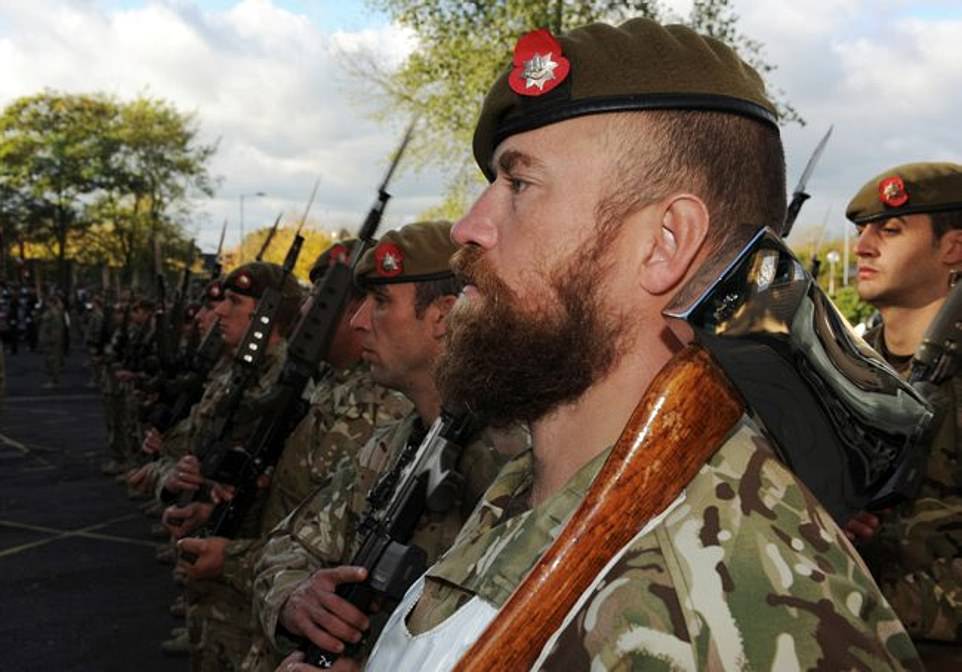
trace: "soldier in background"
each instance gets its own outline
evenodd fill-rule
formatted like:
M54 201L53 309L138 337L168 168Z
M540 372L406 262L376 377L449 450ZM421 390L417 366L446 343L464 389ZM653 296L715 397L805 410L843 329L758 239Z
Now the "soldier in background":
M222 621L218 628L232 632L232 637L219 636L217 644L220 648L216 662L220 670L239 669L254 639L259 643L258 650L270 660L270 648L256 635L250 607L252 596L252 568L270 530L327 479L341 460L352 456L368 439L376 425L395 422L409 411L411 405L403 397L375 384L370 375L369 367L360 360L360 339L348 324L364 295L355 285L343 313L326 362L321 362L314 391L304 390L310 397L310 406L305 416L288 438L272 475L257 537L232 539L213 537L184 539L178 546L199 556L193 564L182 564L181 569L190 577L218 584L219 595L210 611ZM349 255L350 243L335 245L319 257L311 271L311 278L314 282L333 258L343 264ZM179 539L193 530L185 525L170 527L172 534ZM210 513L208 506L205 514L190 516L191 526L196 526Z
M883 322L863 336L904 378L910 374L911 361L927 329L945 301L953 274L962 269L962 165L947 163L915 163L894 167L866 182L849 204L845 215L856 225L859 234L854 250L858 260L858 294L879 310ZM943 382L937 393L945 415L929 453L923 484L917 498L885 513L858 515L847 527L851 537L866 541L859 547L884 594L916 642L928 669L960 669L962 658L962 560L962 374ZM938 647L934 642L951 643L953 647Z
M90 309L86 313L84 324L84 342L88 355L88 365L90 372L90 379L87 384L87 388L95 388L100 386L103 372L103 344L101 340L103 333L103 322L105 318L103 302L99 295L92 298Z
M45 389L60 387L64 358L65 320L63 304L59 296L52 294L45 301L40 318L38 337L38 343L45 357L45 364L48 380L41 386Z
M385 482L395 482L410 447L417 447L441 410L441 400L431 372L443 345L447 314L461 288L450 269L449 260L454 248L449 236L449 222L415 223L387 233L362 259L355 272L356 281L367 289L367 295L352 321L375 382L402 392L415 407L400 422L378 428L370 440L349 460L343 460L327 482L272 531L257 566L254 587L255 611L265 635L271 640L277 653L288 653L298 638L309 639L326 650L336 650L342 640L356 642L366 633L368 648L385 620L391 605L384 604L380 614L365 614L351 606L346 614L336 615L331 601L345 602L333 594L339 584L363 581L363 570L347 566L363 539L357 528L365 512L368 493L385 473ZM477 500L506 459L525 447L526 433L483 431L465 447L456 470L466 478L459 502L446 513L425 512L418 521L411 542L421 547L432 561L449 546ZM252 651L244 670L271 670L278 659L263 651Z

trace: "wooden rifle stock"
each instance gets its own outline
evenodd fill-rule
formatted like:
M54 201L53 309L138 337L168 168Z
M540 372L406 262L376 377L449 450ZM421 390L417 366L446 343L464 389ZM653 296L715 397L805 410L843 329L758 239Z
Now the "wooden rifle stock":
M701 346L693 345L680 352L660 371L641 400L584 499L560 535L514 591L495 618L454 668L458 672L487 672L491 670L528 670L533 666L550 637L561 627L567 614L614 555L633 539L648 521L672 503L729 434L743 413L744 402L709 354Z

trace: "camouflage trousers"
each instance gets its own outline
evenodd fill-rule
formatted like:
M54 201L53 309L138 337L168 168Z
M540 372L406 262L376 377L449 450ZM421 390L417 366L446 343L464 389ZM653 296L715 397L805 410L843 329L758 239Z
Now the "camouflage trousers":
M49 380L55 384L60 384L64 360L63 351L62 347L52 344L44 345L46 370Z
M253 640L251 604L250 598L224 584L214 581L192 581L188 584L187 597L187 623L191 649L191 672L238 672Z

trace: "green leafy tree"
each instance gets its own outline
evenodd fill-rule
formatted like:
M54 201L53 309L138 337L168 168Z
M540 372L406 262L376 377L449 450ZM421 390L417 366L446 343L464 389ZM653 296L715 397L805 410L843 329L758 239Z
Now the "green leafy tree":
M90 197L101 188L105 165L109 159L110 149L104 141L114 113L114 105L103 96L69 95L45 92L18 99L5 108L0 117L0 182L6 190L17 191L22 210L21 232L31 240L54 240L61 284L66 286L68 281L66 259L67 239L71 231L83 228L87 222L81 217L84 199Z
M124 283L135 280L134 268L152 269L154 241L159 241L166 250L189 250L182 223L189 215L192 196L213 194L213 185L206 166L217 146L198 143L196 121L163 101L142 97L123 103L100 94L86 95L61 94L48 91L13 101L0 116L0 189L13 194L12 205L0 213L0 217L31 242L51 248L59 263L61 285L67 286L67 252L86 263L92 258L121 267Z
M386 68L374 54L353 55L344 61L348 72L364 83L365 98L369 98L372 88L376 89L375 117L395 117L399 111L408 117L418 115L423 119L411 151L416 166L439 165L449 175L445 201L424 215L458 217L480 183L480 175L474 167L470 155L472 133L484 94L509 60L518 35L535 27L547 27L557 33L597 20L617 22L633 17L680 21L728 43L765 75L775 68L763 59L762 44L739 33L730 0L696 0L688 17L673 16L656 0L630 0L623 2L608 0L504 0L496 2L462 2L455 0L370 0L371 5L416 34L419 45L396 71ZM804 122L790 105L781 101L782 121Z

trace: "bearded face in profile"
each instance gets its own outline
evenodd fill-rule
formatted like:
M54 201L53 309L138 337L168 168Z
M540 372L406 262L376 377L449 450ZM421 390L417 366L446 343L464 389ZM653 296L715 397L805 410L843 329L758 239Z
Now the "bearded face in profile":
M461 297L449 316L445 350L436 368L436 380L444 402L463 403L495 427L517 422L534 422L561 405L574 401L611 368L626 330L626 318L605 306L600 279L604 267L591 255L567 259L547 274L543 289L522 295L506 285L489 267L480 248L470 245L459 250L451 264L463 283L477 289Z

